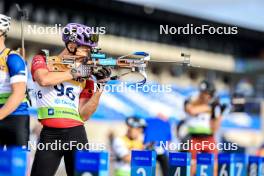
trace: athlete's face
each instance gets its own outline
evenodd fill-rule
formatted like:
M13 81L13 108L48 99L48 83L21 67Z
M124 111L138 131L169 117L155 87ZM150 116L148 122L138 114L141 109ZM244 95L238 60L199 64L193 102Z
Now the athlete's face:
M138 128L128 127L128 137L135 140L136 139L138 139L141 135L143 130L141 129L143 128Z
M77 47L76 55L81 56L88 57L90 54L90 48L86 46L81 46Z
M67 45L67 46L70 51L70 52L74 53L76 51L75 55L82 56L86 57L89 56L91 51L89 47L87 46L79 46L75 43L73 42L69 42Z
M71 53L72 51L72 53L76 51L77 45L77 44L73 42L69 42L67 45L67 46L70 51Z
M200 97L201 101L205 103L206 104L208 104L210 101L212 97L210 93L208 92L200 92Z

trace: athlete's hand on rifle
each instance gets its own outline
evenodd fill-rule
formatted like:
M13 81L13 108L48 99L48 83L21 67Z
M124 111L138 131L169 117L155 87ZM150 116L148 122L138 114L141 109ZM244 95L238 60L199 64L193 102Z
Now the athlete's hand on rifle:
M71 69L71 73L73 77L73 79L86 78L87 78L91 75L91 71L87 69L84 68L85 66L81 64L81 65L76 68Z
M219 112L220 114L218 115L222 115L226 109L227 107L227 105L225 104L221 104L220 101L219 97L214 97L216 98L213 98L211 102L208 104L210 105L212 109L214 114L215 114L215 110L218 106L219 110L218 114Z
M111 69L106 67L102 67L104 68L100 69L93 73L93 74L96 78L98 83L103 83L103 84L107 82L108 81L109 81L111 74Z
M213 97L211 101L210 100L209 105L213 108L217 107L215 106L220 106L220 102L219 97Z

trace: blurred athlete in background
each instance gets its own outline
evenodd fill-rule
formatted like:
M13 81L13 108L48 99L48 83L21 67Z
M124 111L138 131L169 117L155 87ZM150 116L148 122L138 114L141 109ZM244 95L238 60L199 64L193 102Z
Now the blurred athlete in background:
M114 175L117 176L130 176L130 172L131 170L130 166L131 158L131 151L134 150L143 150L144 148L142 134L143 136L143 128L145 128L146 124L145 120L135 117L130 117L126 119L127 128L128 127L126 135L122 137L118 137L113 140L112 146L113 154L115 159L114 164Z
M11 18L0 13L0 146L26 146L29 139L29 117L28 106L27 101L25 97L26 92L27 76L27 70L26 65L23 58L17 53L13 51L5 46L5 41L8 32L10 28Z
M54 176L63 156L64 158L67 175L72 176L74 175L74 154L77 149L76 145L87 146L88 140L84 126L84 122L90 118L97 108L102 91L101 89L94 91L94 82L90 80L84 80L79 78L88 76L87 73L82 71L80 67L63 72L50 72L48 69L45 61L46 57L43 55L37 55L33 58L31 71L36 87L37 99L38 117L43 127L40 135L40 139L39 143L45 144L54 143L58 140L63 145L69 147L66 149L61 149L53 150L49 148L42 150L37 150L35 156L31 173L32 176ZM62 38L65 43L66 48L60 53L58 57L65 55L81 56L81 58L86 59L90 57L92 47L98 46L98 36L92 33L89 27L75 23L69 23L64 29ZM111 70L103 68L96 73L95 76L100 79L106 79L111 75ZM75 145L70 146L73 141Z
M192 155L192 161L191 174L195 176L196 166L196 154L200 152L211 153L215 154L216 158L218 152L216 146L216 142L214 134L215 134L219 127L221 122L221 109L220 105L218 101L215 97L215 88L214 84L204 80L200 83L199 88L200 92L197 97L192 97L186 100L185 105L185 110L189 118L187 123L188 125L188 132L190 136L190 139L193 145L199 146L199 148L189 148ZM214 145L213 151L209 146ZM215 174L217 174L217 169L215 166Z

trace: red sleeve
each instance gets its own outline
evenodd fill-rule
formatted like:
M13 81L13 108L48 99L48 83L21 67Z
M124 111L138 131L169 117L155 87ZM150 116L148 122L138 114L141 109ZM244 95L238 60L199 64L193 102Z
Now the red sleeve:
M87 80L86 83L85 87L81 93L80 96L80 98L84 98L88 99L91 98L94 93L94 82L91 80Z
M48 69L46 64L45 57L42 55L38 55L34 56L34 57L32 61L31 68L31 72L33 78L34 76L34 74L36 70L41 68L44 69Z

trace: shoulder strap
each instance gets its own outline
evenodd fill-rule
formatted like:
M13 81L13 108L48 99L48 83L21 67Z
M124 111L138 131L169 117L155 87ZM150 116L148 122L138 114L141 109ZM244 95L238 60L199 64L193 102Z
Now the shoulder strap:
M6 47L2 53L1 52L1 57L4 57L5 59L6 62L8 57L8 56L11 52L11 49L7 48Z
M6 55L7 57L12 51L12 50L8 48L8 51Z
M21 55L19 53L15 51L8 48L4 49L7 51L4 51L4 56L7 62L7 60L9 55L12 54L16 54Z

